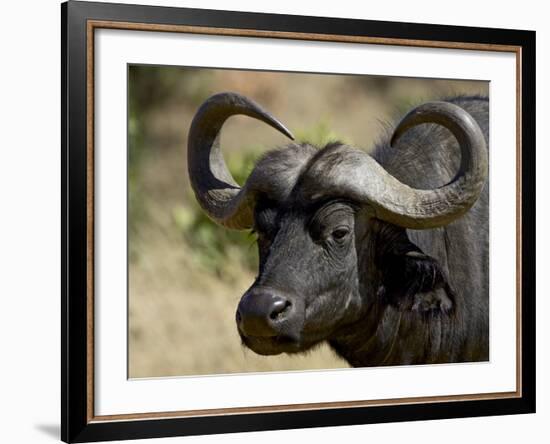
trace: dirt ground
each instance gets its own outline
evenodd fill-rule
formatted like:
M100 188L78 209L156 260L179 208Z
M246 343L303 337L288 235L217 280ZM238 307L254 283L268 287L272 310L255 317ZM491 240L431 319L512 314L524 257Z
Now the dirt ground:
M410 79L356 76L317 75L211 70L170 69L169 86L157 68L140 67L132 67L130 81L149 90L141 98L139 122L142 139L138 163L132 174L134 186L130 197L129 276L129 378L340 368L349 366L324 344L304 355L262 357L242 347L234 322L235 310L240 297L253 281L256 272L240 262L238 252L230 255L216 274L197 263L198 252L194 250L174 218L174 209L191 207L186 160L187 131L197 106L211 94L223 91L237 91L259 102L295 133L306 135L325 127L349 143L367 150L384 134L386 124L415 104L456 94L488 94L488 83L482 82ZM239 116L231 119L224 128L224 151L229 157L251 147L264 150L284 144L285 139L267 126L249 118ZM130 147L130 163L137 152Z

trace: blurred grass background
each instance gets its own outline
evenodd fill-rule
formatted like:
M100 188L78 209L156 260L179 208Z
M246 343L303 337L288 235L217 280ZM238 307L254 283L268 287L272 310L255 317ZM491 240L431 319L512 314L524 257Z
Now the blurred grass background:
M301 140L321 146L332 140L340 140L368 150L385 132L385 124L420 102L458 94L488 94L488 82L420 79L366 76L324 75L136 65L130 65L128 74L129 112L128 195L129 265L129 378L337 368L349 366L324 345L304 355L262 357L242 347L235 326L234 315L239 298L254 280L257 266L257 254L254 236L247 232L230 231L213 224L199 208L190 189L186 161L187 132L194 114L200 104L211 95L223 91L235 91L247 96L259 103L284 123ZM267 150L288 143L285 138L264 124L244 116L235 116L224 125L223 146L227 163L238 183L243 183L260 155Z

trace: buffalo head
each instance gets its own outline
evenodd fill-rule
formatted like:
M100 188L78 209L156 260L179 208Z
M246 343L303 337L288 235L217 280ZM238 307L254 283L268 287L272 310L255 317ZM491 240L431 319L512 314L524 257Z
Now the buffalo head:
M261 355L303 351L324 340L330 340L364 318L377 300L400 305L411 294L410 305L419 309L436 307L444 311L452 308L452 293L437 262L408 240L406 229L430 229L448 224L462 215L475 203L483 187L487 174L487 154L484 136L474 119L460 107L447 102L430 102L413 109L395 128L391 144L410 128L423 123L434 123L447 128L458 141L461 151L461 165L453 180L437 189L414 189L392 176L372 157L361 150L339 143L332 143L323 148L293 143L284 148L270 152L260 159L244 185L240 188L227 169L220 147L221 127L231 115L242 114L261 120L292 139L291 133L281 123L252 101L236 93L221 93L210 98L198 109L190 129L188 143L188 165L190 180L198 202L211 219L230 229L252 229L257 233L260 260L258 277L241 299L236 312L237 328L244 344ZM430 295L418 299L416 295Z

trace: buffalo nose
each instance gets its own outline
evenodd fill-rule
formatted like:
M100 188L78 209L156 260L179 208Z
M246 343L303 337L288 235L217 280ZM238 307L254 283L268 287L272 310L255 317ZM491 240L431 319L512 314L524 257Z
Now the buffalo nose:
M247 335L254 336L275 336L279 334L280 328L291 313L292 305L289 299L278 293L272 290L263 289L259 290L252 290L246 293L242 298L239 304L237 312L237 321L242 332Z

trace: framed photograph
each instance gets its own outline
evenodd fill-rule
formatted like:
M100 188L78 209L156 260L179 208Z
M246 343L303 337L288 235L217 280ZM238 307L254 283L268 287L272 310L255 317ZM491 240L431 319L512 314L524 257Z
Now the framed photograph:
M69 1L62 6L62 440L81 442L527 413L535 410L535 32L525 31Z

